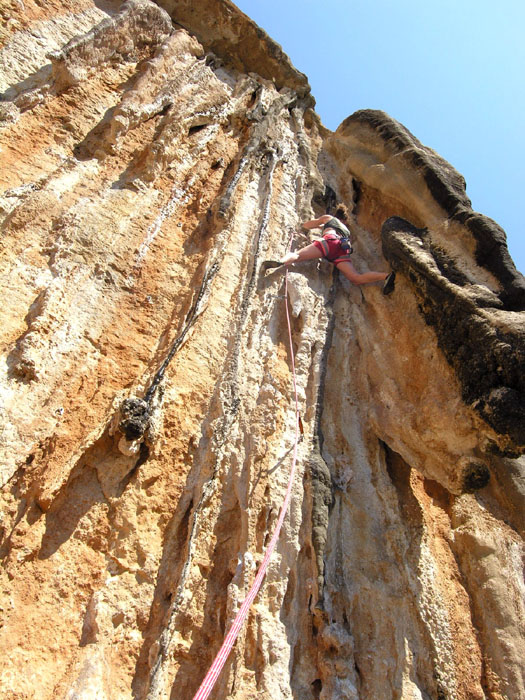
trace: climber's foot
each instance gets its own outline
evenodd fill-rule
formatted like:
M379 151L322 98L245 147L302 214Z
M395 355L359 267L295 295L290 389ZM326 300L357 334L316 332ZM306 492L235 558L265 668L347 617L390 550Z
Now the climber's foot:
M281 267L283 264L282 262L273 260L267 260L262 262L261 269L264 274L265 274L272 269Z
M396 274L393 270L386 278L383 287L383 295L387 295L391 294L394 290L395 286L395 278Z

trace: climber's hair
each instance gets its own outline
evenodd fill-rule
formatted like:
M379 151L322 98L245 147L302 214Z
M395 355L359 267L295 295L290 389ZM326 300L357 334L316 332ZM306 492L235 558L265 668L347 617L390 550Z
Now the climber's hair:
M334 216L344 222L348 221L349 219L349 213L347 207L342 203L338 203L336 209Z

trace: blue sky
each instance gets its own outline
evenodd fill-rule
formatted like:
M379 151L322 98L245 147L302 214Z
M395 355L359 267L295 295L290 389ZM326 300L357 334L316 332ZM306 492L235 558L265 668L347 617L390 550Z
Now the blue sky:
M522 183L525 157L525 0L282 0L234 0L235 4L280 44L298 69L307 75L316 101L316 109L326 127L334 130L346 116L359 109L370 108L383 110L402 123L423 143L439 152L465 177L469 196L474 209L496 220L506 230L510 252L518 269L525 274L525 243L520 205L525 196Z

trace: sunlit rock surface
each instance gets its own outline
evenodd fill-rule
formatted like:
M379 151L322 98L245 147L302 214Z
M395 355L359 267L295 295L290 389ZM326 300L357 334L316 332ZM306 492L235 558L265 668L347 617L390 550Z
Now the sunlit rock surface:
M299 224L342 200L355 213L355 267L397 271L396 291L386 298L378 286L352 287L325 261L307 263L288 274L299 401L304 430L292 503L265 582L212 696L217 699L510 700L525 698L524 531L524 389L525 285L508 255L504 233L494 222L472 211L461 175L390 117L380 112L357 111L333 133L320 125L306 77L294 69L278 45L227 0L185 1L7 0L0 10L0 128L2 252L1 485L0 690L4 699L191 700L251 583L274 527L286 488L295 432L295 415L281 272L262 277L260 263L285 253L310 241Z

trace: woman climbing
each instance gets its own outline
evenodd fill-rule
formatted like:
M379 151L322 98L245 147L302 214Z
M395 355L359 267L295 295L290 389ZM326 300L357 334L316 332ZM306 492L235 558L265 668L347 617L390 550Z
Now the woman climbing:
M345 204L339 204L336 209L335 216L327 214L304 223L303 227L307 229L321 228L323 232L323 238L295 252L288 253L281 262L273 261L266 261L263 265L265 270L283 265L287 266L295 263L323 257L335 265L350 282L357 285L384 281L383 294L389 295L394 289L395 281L395 272L386 273L373 271L362 273L357 272L351 261L352 246L350 240L350 232L346 225L350 219Z

